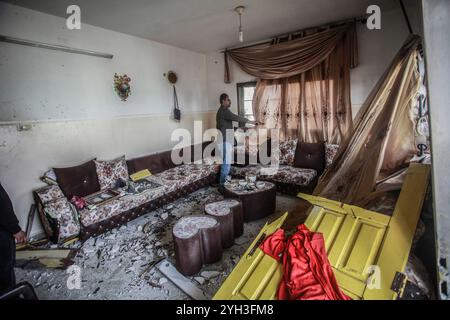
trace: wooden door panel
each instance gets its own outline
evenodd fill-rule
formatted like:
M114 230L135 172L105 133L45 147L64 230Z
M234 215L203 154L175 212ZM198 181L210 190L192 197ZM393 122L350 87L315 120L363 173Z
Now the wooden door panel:
M368 277L367 268L375 263L376 258L380 250L381 245L386 229L385 227L365 221L361 219L356 219L354 222L354 228L348 235L348 240L341 255L342 259L339 259L335 267L341 270L345 273L354 277L361 281L366 281Z
M299 194L299 196L314 205L305 223L311 231L323 233L328 257L338 283L343 292L353 299L395 299L401 291L393 286L393 280L405 268L428 183L430 169L429 165L411 164L409 168L398 200L392 217L384 215L358 207L315 196ZM257 248L258 240L271 234L282 225L288 213L270 224L266 224L213 299L275 299L279 283L282 277L282 269L280 264ZM369 277L368 266L376 266L380 271L380 287L369 287L366 283Z
M275 299L279 283L282 277L282 270L281 265L276 260L269 256L265 255L259 247L261 241L281 227L287 217L288 213L285 214L273 222L265 225L247 250L242 256L235 268L212 299L217 300L234 300Z

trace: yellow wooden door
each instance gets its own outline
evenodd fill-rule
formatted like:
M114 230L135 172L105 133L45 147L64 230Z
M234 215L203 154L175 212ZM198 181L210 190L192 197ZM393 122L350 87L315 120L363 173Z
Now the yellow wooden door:
M281 227L287 217L288 213L285 214L270 224L266 223L256 238L241 258L239 262L212 299L217 300L272 300L276 298L277 288L282 276L281 266L276 260L269 256L265 255L259 246L265 238L273 233Z
M377 213L346 205L323 198L300 194L299 196L314 205L310 214L304 224L312 231L322 233L324 237L327 254L337 280L342 290L353 299L357 299L363 296L364 291L366 287L366 283L379 252L390 221L390 217Z
M323 233L327 254L340 288L353 299L395 299L401 293L406 280L403 274L406 264L427 188L430 169L428 165L411 164L409 168L392 217L324 198L303 194L298 195L314 205L305 223L311 231ZM279 281L282 275L281 265L257 248L261 239L273 233L283 222L287 214L270 225L265 226L213 299L275 299Z
M304 224L312 231L323 233L327 254L340 288L348 295L354 299L396 299L402 292L406 279L403 273L407 262L417 224L420 214L428 183L429 165L411 164L406 177L394 211L391 217L354 206L341 203L323 198L302 194L298 196L315 205Z

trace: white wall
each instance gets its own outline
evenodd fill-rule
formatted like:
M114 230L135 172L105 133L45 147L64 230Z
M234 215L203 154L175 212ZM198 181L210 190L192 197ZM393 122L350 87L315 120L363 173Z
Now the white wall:
M111 159L124 154L129 158L170 148L174 144L170 140L171 131L176 128L185 128L192 130L193 120L203 120L205 128L214 126L214 113L208 112L206 77L206 59L205 55L83 24L81 30L67 30L65 19L0 2L0 34L37 41L59 44L115 54L112 60L0 42L0 181L10 195L22 228L26 226L26 218L32 199L32 190L43 185L39 179L43 172L54 166L71 166L92 158ZM176 71L180 77L177 89L183 120L179 124L169 117L173 103L173 90L162 74L170 70ZM113 90L113 76L115 72L128 74L132 78L130 98L123 103ZM15 125L18 121L32 123L32 131L17 132ZM36 223L33 234L41 231L40 225Z
M358 36L359 54L360 62L359 66L351 71L351 98L354 116L368 95L373 86L374 86L388 66L394 56L408 36L408 28L400 10L386 12L382 11L381 26L382 30L368 30L366 26L362 24L358 24L357 32ZM224 84L224 64L223 53L216 52L207 55L207 60L208 104L211 108L218 105L218 97L223 92L228 92L237 113L237 96L236 83L256 80L255 78L245 73L230 58L229 60L232 83L228 84Z
M179 76L178 90L180 104L185 112L205 110L206 100L205 55L88 25L82 24L81 30L67 30L65 19L14 6L0 2L0 32L5 35L37 41L60 44L68 46L115 54L113 60L89 56L42 49L0 42L0 94L1 98L0 111L0 121L48 119L79 119L169 113L173 104L172 88L163 74L169 70L175 70ZM115 72L125 73L131 77L131 95L126 102L122 102L113 91L113 76Z

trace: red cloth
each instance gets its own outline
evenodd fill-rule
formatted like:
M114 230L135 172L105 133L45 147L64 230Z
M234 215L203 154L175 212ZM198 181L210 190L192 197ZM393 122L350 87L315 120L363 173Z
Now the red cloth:
M297 232L286 240L284 230L280 229L268 237L260 246L264 253L272 257L283 264L283 276L278 289L278 300L352 300L340 290L335 277L332 268L328 260L325 248L324 239L322 234L309 231L307 227L302 224L297 227Z

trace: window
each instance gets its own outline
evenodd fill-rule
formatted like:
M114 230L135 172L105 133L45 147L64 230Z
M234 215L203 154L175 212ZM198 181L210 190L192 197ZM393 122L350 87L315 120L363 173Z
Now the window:
M240 116L247 118L250 120L255 120L253 113L252 105L254 93L256 85L256 81L251 81L253 82L237 83L238 105L238 112Z

